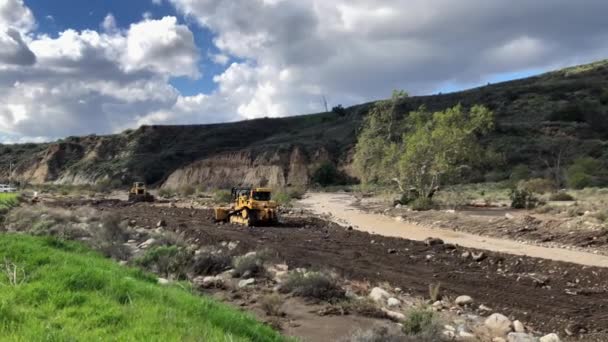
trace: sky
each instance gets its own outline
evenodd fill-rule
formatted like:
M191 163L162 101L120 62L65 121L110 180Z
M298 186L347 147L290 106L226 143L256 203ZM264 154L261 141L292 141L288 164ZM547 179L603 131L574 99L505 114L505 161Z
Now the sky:
M100 1L64 0L0 0L0 143L48 141L71 135L108 134L148 124L200 124L321 112L325 96L331 106L341 104L345 106L388 97L393 89L402 89L413 95L443 93L532 75L558 68L607 58L608 54L608 0L458 0L106 0Z

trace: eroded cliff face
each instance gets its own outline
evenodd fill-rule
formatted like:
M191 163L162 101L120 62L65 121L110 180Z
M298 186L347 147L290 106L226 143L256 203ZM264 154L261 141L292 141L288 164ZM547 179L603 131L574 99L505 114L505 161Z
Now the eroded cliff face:
M179 188L186 185L195 186L226 188L234 186L267 186L272 187L295 186L303 186L309 184L310 174L318 164L328 160L328 153L322 148L309 155L300 148L295 147L288 151L269 151L256 155L248 150L234 153L226 153L200 160L177 170L172 173L163 184L163 188Z

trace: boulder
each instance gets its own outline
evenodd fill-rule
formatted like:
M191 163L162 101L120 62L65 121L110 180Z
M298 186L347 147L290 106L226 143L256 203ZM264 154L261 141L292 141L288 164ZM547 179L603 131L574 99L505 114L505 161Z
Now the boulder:
M457 297L455 300L455 304L462 306L469 305L473 303L473 298L469 296L464 295Z
M516 332L512 332L507 335L507 342L537 342L536 338L530 335L525 333Z
M163 219L161 219L161 220L157 222L157 227L166 227L167 225L166 221Z
M402 313L393 311L383 308L381 309L389 319L399 322L405 320L406 316Z
M392 297L390 298L388 298L387 303L388 307L397 307L401 305L401 301L396 298Z
M250 278L248 279L244 279L240 281L239 280L238 287L241 288L247 287L256 283L254 278Z
M376 302L380 302L379 303L383 302L390 297L390 294L386 291L381 288L377 287L376 287L371 290L369 297L370 298Z
M554 333L552 333L544 336L539 339L539 342L559 342L561 341L558 335Z
M475 253L473 251L472 256L473 260L477 262L484 260L487 256L483 252Z
M503 336L510 332L511 332L512 323L507 317L503 315L498 313L494 313L485 320L484 325L491 331L494 336Z
M155 243L157 241L153 238L151 238L147 240L139 245L138 247L144 249L149 247Z
M219 288L223 287L224 283L224 279L222 277L216 276L206 276L204 277L200 276L193 279L193 284L199 288Z
M428 246L440 245L444 244L444 241L438 238L434 238L430 237L424 240L424 243Z
M163 278L158 278L157 282L159 283L157 284L163 285L167 285L171 282L167 279Z
M518 320L514 320L516 321L513 321L513 330L518 333L523 333L525 332L525 328L523 324Z

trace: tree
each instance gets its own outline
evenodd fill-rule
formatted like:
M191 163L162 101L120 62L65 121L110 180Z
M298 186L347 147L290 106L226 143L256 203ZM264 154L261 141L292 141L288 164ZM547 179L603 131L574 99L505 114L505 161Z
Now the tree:
M398 174L395 166L399 156L400 148L400 138L403 128L399 126L400 123L396 115L398 102L407 96L407 93L403 91L394 91L391 100L377 102L365 119L362 129L359 134L357 143L355 147L354 166L360 176L362 183L366 184L376 182L387 182Z
M485 107L477 105L467 111L460 105L430 114L424 107L410 114L408 119L409 129L403 136L403 150L399 159L399 179L401 183L415 188L420 197L430 197L444 178L456 175L462 167L469 167L481 161L485 151L478 142L478 137L487 133L492 129L494 124L493 113Z

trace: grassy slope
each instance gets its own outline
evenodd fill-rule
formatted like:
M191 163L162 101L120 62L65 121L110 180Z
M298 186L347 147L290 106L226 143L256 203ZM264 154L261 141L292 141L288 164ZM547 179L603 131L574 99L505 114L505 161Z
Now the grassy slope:
M155 278L138 270L122 267L77 244L46 238L37 238L19 235L5 234L0 236L0 259L2 263L2 272L0 276L0 334L2 340L25 341L90 341L108 340L131 341L283 341L279 334L242 313L203 297L198 296L179 286L163 287L157 284ZM7 262L22 268L24 272L17 271L18 285L12 285L4 270Z
M17 205L18 203L18 195L13 193L0 193L0 213L5 210L9 209Z

